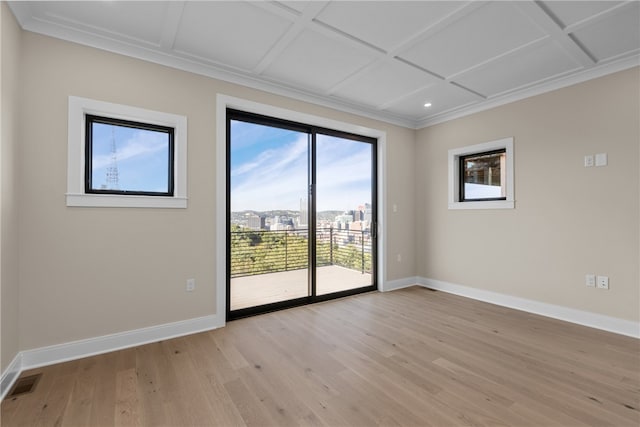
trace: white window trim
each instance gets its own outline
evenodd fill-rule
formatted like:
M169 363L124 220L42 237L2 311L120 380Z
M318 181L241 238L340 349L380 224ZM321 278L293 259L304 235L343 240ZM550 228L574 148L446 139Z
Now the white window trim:
M132 207L155 208L187 208L187 118L183 116L73 96L69 96L68 105L68 160L66 206L95 207ZM84 177L85 171L85 118L86 114L165 126L174 128L174 193L173 197L161 196L122 195L108 194L91 194L85 193Z
M448 181L448 209L512 209L515 207L514 188L513 137L493 141L449 150L448 153L448 170L449 174ZM459 187L460 183L459 172L459 157L495 150L505 149L506 153L506 200L474 201L461 202L459 199Z

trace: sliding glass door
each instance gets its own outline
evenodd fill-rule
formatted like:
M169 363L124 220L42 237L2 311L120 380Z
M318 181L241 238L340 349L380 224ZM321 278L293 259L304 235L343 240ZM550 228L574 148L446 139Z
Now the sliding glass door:
M227 114L227 318L230 319L375 289L375 193L376 140L228 109Z
M315 154L315 176L316 180L315 205L315 249L315 281L316 295L325 295L374 285L373 262L376 247L373 243L375 226L373 211L375 188L374 162L375 156L375 145L368 141L342 137L337 134L320 134L316 135Z

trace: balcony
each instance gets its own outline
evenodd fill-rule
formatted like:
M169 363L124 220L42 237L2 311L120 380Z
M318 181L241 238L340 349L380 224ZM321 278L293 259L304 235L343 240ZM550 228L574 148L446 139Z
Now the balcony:
M231 232L231 310L249 307L308 296L309 256L308 229L283 231L247 230ZM317 229L316 240L316 292L320 295L368 286L372 284L371 247L371 238L368 230L338 230L331 228Z

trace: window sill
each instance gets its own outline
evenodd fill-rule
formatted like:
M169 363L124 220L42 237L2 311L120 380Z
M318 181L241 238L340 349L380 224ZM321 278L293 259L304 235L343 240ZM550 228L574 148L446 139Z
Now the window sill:
M187 198L173 197L157 197L147 196L125 195L84 194L68 194L66 196L66 205L72 207L122 207L145 208L187 208Z
M515 205L515 201L503 200L499 200L497 201L487 201L465 202L457 202L449 203L448 209L453 210L463 210L486 209L514 209Z

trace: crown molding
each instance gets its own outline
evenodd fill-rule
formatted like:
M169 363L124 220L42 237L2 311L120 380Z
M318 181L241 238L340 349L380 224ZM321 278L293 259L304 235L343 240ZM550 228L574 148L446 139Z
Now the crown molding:
M631 68L640 66L640 53L635 55L614 61L592 67L565 77L544 83L538 84L491 98L466 107L446 112L430 117L425 117L417 122L415 128L420 129L463 117L500 106L570 86L610 74Z
M164 50L152 45L147 48L117 38L94 34L66 26L55 22L35 18L31 15L28 2L7 2L23 30L122 55L235 84L302 101L348 113L389 123L408 128L415 128L416 121L328 96L318 95L300 88L291 87L283 83L252 75L245 71L210 62L203 59L193 58Z
M399 116L392 113L354 103L328 95L320 95L301 88L293 87L281 82L254 75L247 71L230 67L203 59L177 53L151 45L144 47L115 36L98 35L66 26L60 23L33 17L29 2L9 1L9 6L23 30L130 57L270 93L281 96L411 129L420 129L473 114L530 97L542 94L640 65L640 51L630 56L600 64L566 76L519 89L462 107L417 119Z

